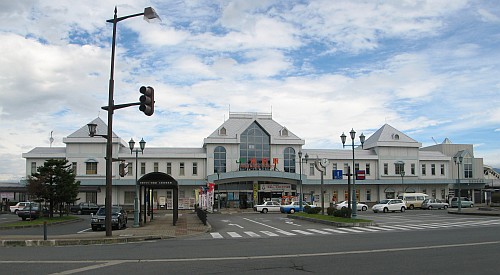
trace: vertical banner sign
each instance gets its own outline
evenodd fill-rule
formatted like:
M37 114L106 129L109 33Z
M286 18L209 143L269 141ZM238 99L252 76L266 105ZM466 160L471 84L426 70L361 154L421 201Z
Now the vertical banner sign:
M258 203L258 182L254 182L253 185L253 197L254 205L257 205Z

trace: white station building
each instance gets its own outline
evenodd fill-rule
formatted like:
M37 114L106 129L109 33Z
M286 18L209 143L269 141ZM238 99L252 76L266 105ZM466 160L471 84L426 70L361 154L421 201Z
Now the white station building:
M353 157L352 140L347 132L346 149L303 149L305 141L288 129L272 119L272 114L252 113L230 113L229 118L204 140L202 148L145 148L143 154L138 153L137 172L135 153L131 154L128 142L113 133L113 158L126 159L128 173L122 178L119 174L119 162L113 162L112 186L112 203L133 207L136 179L152 172L162 172L177 180L179 193L178 209L191 209L198 202L199 194L209 186L215 186L215 205L228 208L249 208L266 200L279 200L283 203L297 199L302 188L303 199L316 205L321 205L323 191L324 206L328 207L332 203L348 199L348 180L347 171L355 171L354 188L357 200L370 205L381 199L393 198L404 192L414 192L427 193L430 197L446 200L458 193L458 178L460 178L462 196L470 197L475 203L485 202L485 178L483 168L483 158L475 158L472 144L452 144L447 138L443 143L427 147L386 123L364 141L363 148L354 146L354 170ZM80 186L79 200L104 204L106 187L105 172L106 138L89 137L89 128L85 125L63 139L66 147L37 147L22 155L26 160L26 175L30 175L48 159L67 159L71 164ZM173 202L172 189L151 190L151 196L154 207L171 209ZM91 123L97 124L98 134L105 134L107 127L103 120L96 118ZM462 164L456 164L453 157L462 157ZM360 144L358 132L355 143Z

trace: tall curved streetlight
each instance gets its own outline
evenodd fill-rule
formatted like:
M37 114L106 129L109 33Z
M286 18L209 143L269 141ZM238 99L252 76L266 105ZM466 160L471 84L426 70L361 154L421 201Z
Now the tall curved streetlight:
M353 173L352 182L353 180L352 187L352 193L349 182L348 183L348 193L352 195L352 219L357 217L356 194L355 189L355 178L356 174L355 167L355 156L354 152L355 146L359 146L360 145L355 145L354 141L356 132L352 129L349 133L353 144L349 145L345 145L346 140L346 136L343 132L341 136L340 135L343 146L344 149L345 147L346 146L351 146L352 148L352 161ZM363 133L359 136L359 137L362 149L365 141L365 137ZM348 198L348 202L351 199L351 198Z
M114 70L115 56L117 23L126 19L139 16L144 16L144 20L148 22L155 20L161 20L158 15L152 7L145 7L144 12L120 17L117 16L117 7L115 6L113 19L105 21L113 24L111 61L108 100L108 106L101 108L108 112L107 123L107 133L104 135L95 135L96 129L96 124L89 125L89 136L101 136L107 139L106 148L106 183L105 206L105 210L106 214L105 221L106 236L112 236L112 225L111 221L112 209L112 147L113 115L115 109L119 109L114 104Z
M140 147L140 149L135 149L134 151L135 142L132 138L129 142L129 146L131 153L135 152L135 184L134 205L134 222L133 227L139 227L140 225L140 212L139 195L138 172L138 153L140 150L141 154L143 154L145 147L146 143L143 138L139 143Z

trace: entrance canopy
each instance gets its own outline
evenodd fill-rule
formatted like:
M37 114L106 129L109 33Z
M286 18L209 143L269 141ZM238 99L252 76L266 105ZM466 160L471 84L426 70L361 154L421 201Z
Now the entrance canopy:
M156 189L173 189L173 225L175 226L178 219L178 182L171 176L167 174L160 172L152 172L145 175L138 180L138 184L139 184L141 188L141 193L144 188L144 207L145 205L144 214L144 221L146 221L147 212L151 213L151 219L153 219L152 203L152 199L149 195L149 191L153 191ZM151 211L146 211L147 208Z

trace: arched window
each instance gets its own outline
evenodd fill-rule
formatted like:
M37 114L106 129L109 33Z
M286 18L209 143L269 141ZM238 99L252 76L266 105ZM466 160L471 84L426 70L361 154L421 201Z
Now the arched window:
M221 173L225 173L226 171L226 150L224 147L220 146L219 146L215 148L214 153L214 173L218 173L217 172Z
M243 165L244 168L247 163L249 165L249 169L269 169L263 167L269 167L269 163L262 163L270 161L270 136L254 121L246 130L241 133L240 138L240 161L243 163L240 163L240 167Z
M287 172L291 173L295 173L295 150L291 147L286 147L284 151L284 171Z

